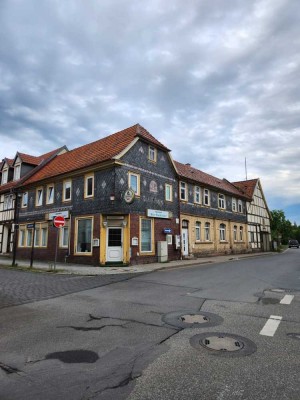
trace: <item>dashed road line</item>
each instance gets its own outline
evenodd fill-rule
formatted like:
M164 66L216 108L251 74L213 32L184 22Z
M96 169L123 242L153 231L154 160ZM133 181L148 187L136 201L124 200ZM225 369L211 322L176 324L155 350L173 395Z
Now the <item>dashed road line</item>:
M261 335L270 336L270 337L274 336L275 333L279 325L282 318L281 316L277 316L271 315L270 317L260 332Z
M291 304L292 301L294 297L294 295L285 295L280 302L280 304Z

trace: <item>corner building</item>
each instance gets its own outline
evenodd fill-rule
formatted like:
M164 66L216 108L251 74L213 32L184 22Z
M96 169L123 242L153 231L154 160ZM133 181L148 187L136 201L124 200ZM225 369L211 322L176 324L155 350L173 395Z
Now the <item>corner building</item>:
M140 125L135 125L129 128L94 142L57 156L22 184L23 197L27 200L20 205L19 214L18 257L29 258L33 247L35 259L54 260L57 245L57 261L97 265L150 263L158 261L160 241L168 244L165 249L168 261L182 257L177 241L180 233L177 173L169 150ZM54 228L52 222L56 215L63 215L66 222L63 228Z

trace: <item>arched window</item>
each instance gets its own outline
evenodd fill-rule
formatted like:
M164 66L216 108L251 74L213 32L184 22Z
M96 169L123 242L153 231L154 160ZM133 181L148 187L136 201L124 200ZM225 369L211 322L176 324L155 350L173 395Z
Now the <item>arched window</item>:
M226 225L222 223L221 225L220 223L220 241L225 241L226 239Z
M233 230L233 237L234 241L237 241L237 227L238 226L234 225Z
M196 241L200 241L201 239L201 223L198 221L197 220L195 227L195 233Z
M211 223L207 222L206 221L204 229L205 235L205 239L206 241L210 241L211 240L210 237L210 224Z
M240 226L240 241L243 241L243 228L244 227Z

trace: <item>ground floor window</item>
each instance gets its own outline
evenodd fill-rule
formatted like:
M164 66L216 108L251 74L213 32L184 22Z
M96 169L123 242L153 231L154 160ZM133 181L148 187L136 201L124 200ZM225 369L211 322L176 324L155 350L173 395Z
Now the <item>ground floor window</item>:
M27 225L20 225L19 230L19 237L18 246L21 247L32 247L32 244L34 244L34 247L47 247L48 230L48 226L47 222L40 222L42 223L29 224L30 228L27 227Z
M211 223L207 222L206 221L204 229L205 235L205 239L206 241L210 241L210 224Z
M65 227L60 228L60 234L59 243L60 247L65 248L67 248L69 244L69 226L67 225L63 226Z
M141 249L140 249L142 253L149 253L153 252L153 222L151 219L141 218L140 223L140 231L141 245Z
M226 225L224 224L220 224L220 241L225 241L226 239Z
M237 241L237 228L236 224L233 228L233 237L234 241Z
M75 231L76 239L76 246L75 251L77 254L84 253L91 253L92 251L92 234L93 220L92 216L87 218L78 218L75 220L76 232Z
M201 223L197 221L196 223L195 230L196 241L200 241L201 239Z

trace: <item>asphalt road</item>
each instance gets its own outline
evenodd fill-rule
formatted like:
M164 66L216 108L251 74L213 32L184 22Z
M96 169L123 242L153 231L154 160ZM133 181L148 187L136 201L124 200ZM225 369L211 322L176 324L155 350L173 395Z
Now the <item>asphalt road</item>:
M114 281L103 281L106 277L63 277L15 271L10 277L7 270L0 270L1 288L0 309L0 400L50 400L127 399L134 400L185 399L226 400L245 399L266 400L279 399L300 400L300 254L298 249L290 249L283 254L240 260L218 264L187 267L128 277L114 276Z

